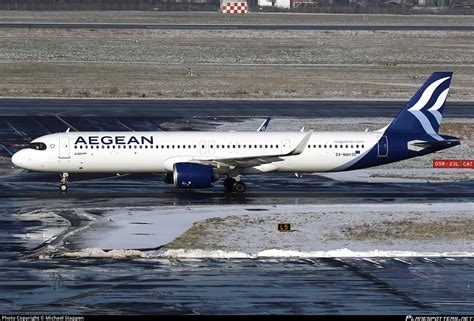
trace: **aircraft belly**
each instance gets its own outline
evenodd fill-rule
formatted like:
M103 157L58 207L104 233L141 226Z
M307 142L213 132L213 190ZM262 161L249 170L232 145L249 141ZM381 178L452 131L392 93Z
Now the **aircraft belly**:
M163 164L163 160L155 158L151 155L141 155L135 154L127 155L107 154L109 155L92 154L90 155L77 155L73 156L70 162L63 162L61 167L64 171L75 172L88 172L103 173L114 172L121 173L138 172L142 173L151 172L164 172Z

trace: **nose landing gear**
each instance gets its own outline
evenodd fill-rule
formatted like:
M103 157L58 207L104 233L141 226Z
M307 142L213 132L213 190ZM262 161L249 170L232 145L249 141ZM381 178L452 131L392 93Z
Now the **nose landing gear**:
M59 186L61 192L66 192L68 188L68 177L69 177L68 173L62 173L61 175L60 186L60 188Z
M224 187L226 192L231 192L239 194L245 192L246 188L246 185L241 181L231 177L227 177L224 181Z

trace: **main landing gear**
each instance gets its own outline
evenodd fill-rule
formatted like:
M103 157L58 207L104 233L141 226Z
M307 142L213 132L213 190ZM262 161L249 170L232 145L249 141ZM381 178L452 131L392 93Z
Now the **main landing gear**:
M60 186L60 188L59 186L61 192L66 192L68 188L68 177L69 177L68 173L62 173L61 175Z
M231 192L238 193L238 194L242 193L246 190L246 186L242 181L229 177L227 177L224 181L224 187L226 192Z

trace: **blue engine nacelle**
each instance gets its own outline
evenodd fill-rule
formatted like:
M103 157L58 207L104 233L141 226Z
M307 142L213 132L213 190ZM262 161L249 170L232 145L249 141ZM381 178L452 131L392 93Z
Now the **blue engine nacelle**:
M202 188L211 187L212 183L215 179L213 173L212 166L194 163L175 163L173 170L173 178L174 186L178 188Z

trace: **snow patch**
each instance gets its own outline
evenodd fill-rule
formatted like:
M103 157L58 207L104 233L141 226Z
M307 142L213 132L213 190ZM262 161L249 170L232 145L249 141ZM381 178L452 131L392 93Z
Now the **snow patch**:
M381 251L377 250L367 251L355 251L345 248L327 251L318 251L308 252L292 251L272 249L259 252L257 255L258 258L318 258L362 258L385 257L474 257L474 252L426 252L404 251Z
M228 251L230 252L219 250L210 251L198 249L193 250L179 249L176 250L168 250L162 254L159 255L159 257L170 258L176 258L199 259L203 258L226 259L244 259L255 258L255 255L248 254L236 251Z
M162 254L156 256L163 258L196 259L251 259L274 258L377 258L384 257L388 258L405 257L474 257L474 252L427 252L405 251L382 251L378 250L364 251L353 251L345 248L326 251L312 251L308 252L274 249L265 250L254 254L232 251L228 252L220 250L211 250L207 251L202 249L188 250L184 249L168 250Z
M97 248L88 248L78 251L70 252L66 252L61 255L66 257L87 258L112 258L116 259L135 258L140 258L147 257L146 253L136 250L125 250L117 249L109 251L105 251L101 249Z
M115 259L142 258L183 259L258 259L275 258L279 259L300 258L398 258L403 258L420 257L425 258L444 257L448 258L459 257L474 257L474 252L427 252L405 251L382 251L378 250L366 251L355 251L345 248L326 251L312 251L308 252L287 250L273 249L265 250L254 254L235 251L211 250L193 249L189 250L185 249L168 250L164 253L153 255L137 250L115 250L107 251L97 248L88 248L78 251L68 252L62 253L62 256L77 258L111 258Z

